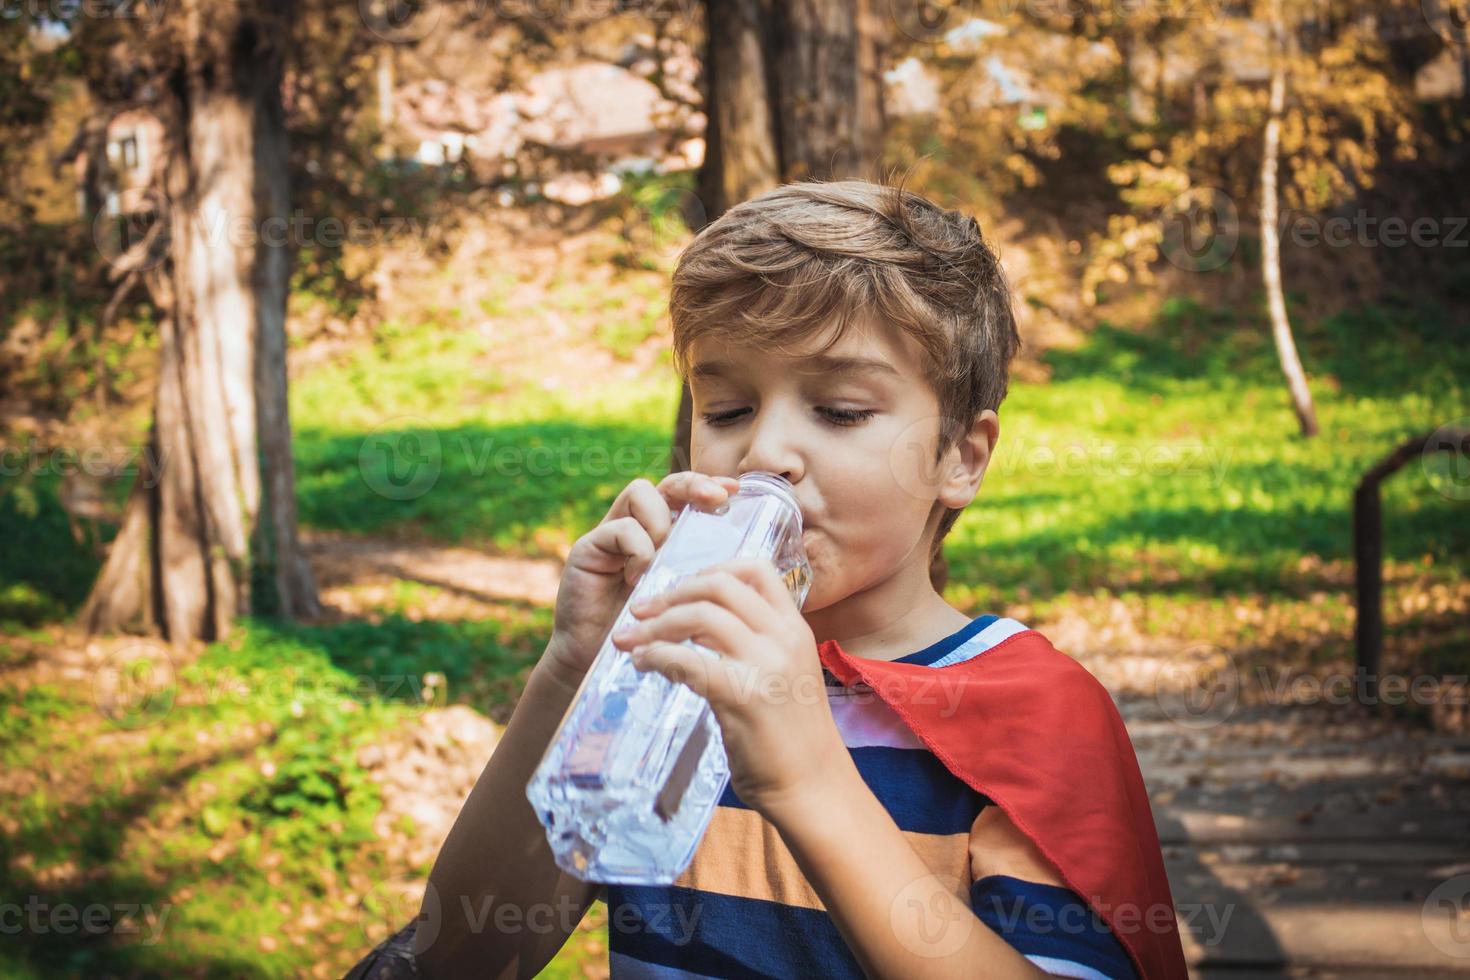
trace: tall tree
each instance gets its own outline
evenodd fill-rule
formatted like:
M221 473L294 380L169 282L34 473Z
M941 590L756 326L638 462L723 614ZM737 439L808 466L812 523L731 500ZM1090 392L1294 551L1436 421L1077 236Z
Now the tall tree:
M1280 258L1280 236L1274 232L1279 226L1278 158L1287 84L1286 31L1279 0L1274 1L1271 8L1272 59L1268 111L1260 173L1260 226L1262 230L1262 273L1274 341L1301 431L1304 437L1314 437L1319 431L1315 408L1295 342L1283 292Z
M1111 28L1097 35L1106 42L1127 38L1129 102L1138 125L1129 135L1130 152L1138 155L1107 168L1130 211L1110 216L1107 234L1094 236L1082 286L1089 302L1107 283L1153 282L1148 267L1167 246L1167 225L1154 217L1176 215L1188 204L1188 219L1174 225L1186 229L1191 241L1168 256L1178 268L1215 273L1236 254L1238 214L1257 219L1245 230L1260 237L1261 269L1242 269L1236 281L1253 294L1264 286L1266 312L1288 394L1301 434L1310 438L1319 428L1286 301L1284 263L1311 261L1306 252L1283 253L1281 237L1289 229L1364 198L1388 162L1404 163L1433 150L1433 128L1420 125L1410 69L1432 51L1433 34L1416 4L1402 0L1349 0L1325 6L1312 0L1257 0L1216 13L1213 31L1181 29L1178 13L1141 14L1131 29Z
M881 80L877 54L879 20L870 16L869 0L788 0L773 7L776 20L767 55L774 67L777 81L776 117L784 179L870 176L881 150L882 122Z
M315 585L299 544L286 394L285 315L291 267L287 141L281 90L291 7L287 0L184 0L172 10L155 53L162 67L156 111L164 124L166 164L162 174L162 206L154 231L119 260L124 269L146 270L160 248L166 259L148 278L163 317L152 438L156 468L138 477L120 532L80 617L95 632L141 622L159 628L172 642L222 637L238 615L264 611L299 617L318 609Z

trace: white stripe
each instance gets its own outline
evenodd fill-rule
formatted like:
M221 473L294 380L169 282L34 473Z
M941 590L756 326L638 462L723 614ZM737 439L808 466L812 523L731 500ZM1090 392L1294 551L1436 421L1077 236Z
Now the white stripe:
M1051 975L1073 978L1080 980L1113 980L1110 976L1094 968L1073 961L1040 955L1027 954L1026 958L1035 964L1038 968Z
M928 751L926 747L888 704L883 701L868 685L859 683L851 687L827 686L829 704L845 745L850 748L877 746ZM996 621L929 666L937 668L965 662L1006 639L1029 628L1013 619L1004 618Z
M828 697L828 703L844 743L849 748L880 746L909 749L926 749L916 736L893 710L872 689Z
M1002 618L988 626L930 665L935 668L950 666L970 660L1008 638L1027 629L1025 625L1011 618Z
M611 951L609 958L609 966L610 980L697 980L706 976L682 969L645 962L627 954Z

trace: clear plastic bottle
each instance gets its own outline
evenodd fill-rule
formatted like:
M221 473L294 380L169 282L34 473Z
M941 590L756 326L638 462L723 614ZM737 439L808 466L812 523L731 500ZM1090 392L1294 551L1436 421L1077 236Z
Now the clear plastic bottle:
M610 634L635 618L624 605L527 787L527 795L545 829L558 865L583 880L625 884L668 884L687 867L729 779L729 769L718 724L705 698L653 671L638 671L627 653L612 645ZM773 473L753 472L740 477L740 489L714 512L685 506L627 602L664 591L710 565L738 557L770 557L799 605L805 601L812 575L802 545L801 514L789 481ZM712 657L718 655L691 642L690 646Z

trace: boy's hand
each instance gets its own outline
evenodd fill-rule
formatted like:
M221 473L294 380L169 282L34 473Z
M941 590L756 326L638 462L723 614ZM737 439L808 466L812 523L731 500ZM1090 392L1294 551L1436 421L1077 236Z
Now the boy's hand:
M732 784L741 801L762 812L807 788L807 782L848 756L828 706L814 635L769 559L735 559L714 566L632 607L640 621L613 635L614 644L631 652L636 665L683 683L709 700L721 727L732 772ZM720 654L714 657L682 644L691 640Z
M609 627L670 530L675 510L691 503L706 508L716 508L739 488L738 480L728 477L714 477L687 471L667 476L656 486L648 479L635 479L621 491L600 523L574 543L567 557L556 600L553 633L543 661L564 683L578 684L594 660Z

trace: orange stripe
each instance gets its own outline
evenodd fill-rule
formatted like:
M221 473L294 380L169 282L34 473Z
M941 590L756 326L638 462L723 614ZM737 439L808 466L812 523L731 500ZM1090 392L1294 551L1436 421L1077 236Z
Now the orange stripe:
M775 827L755 810L720 805L688 868L673 884L712 893L765 900L808 909L825 910L822 902L805 877ZM925 864L942 880L952 883L954 894L969 902L969 834L940 835L901 831Z

